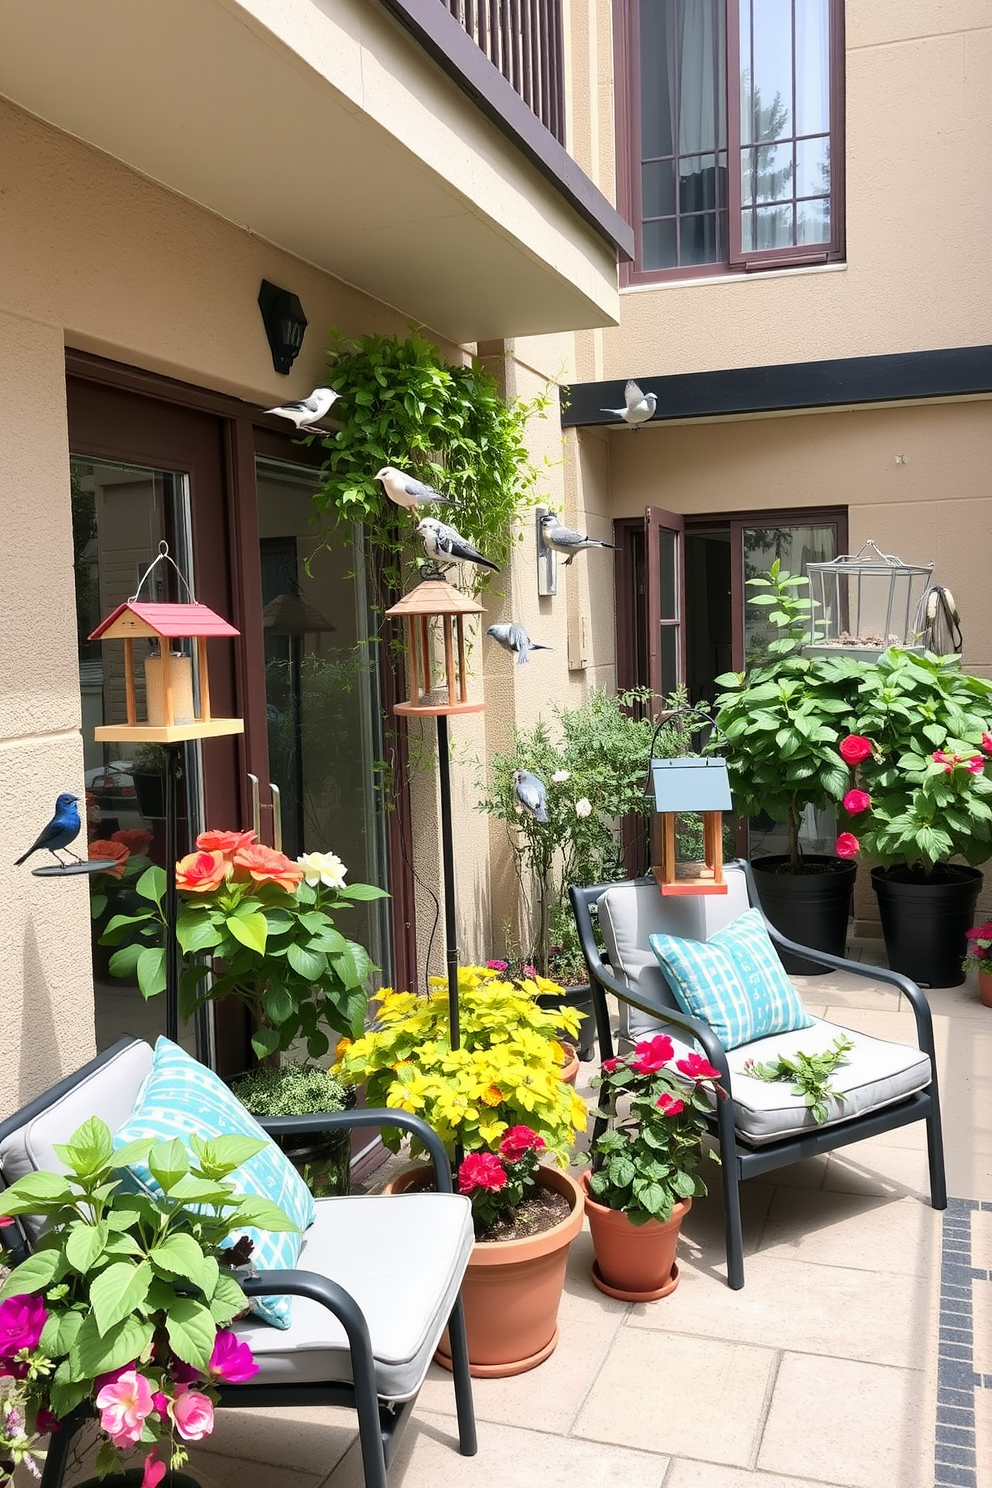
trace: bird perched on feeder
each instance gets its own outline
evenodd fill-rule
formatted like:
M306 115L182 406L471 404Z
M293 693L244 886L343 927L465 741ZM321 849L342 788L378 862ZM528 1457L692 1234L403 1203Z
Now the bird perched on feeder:
M566 567L577 553L588 548L615 549L615 545L602 541L593 539L563 525L555 513L549 512L541 518L541 526L542 540L545 547L566 556Z
M517 665L522 665L528 662L528 654L530 650L550 650L554 649L536 642L531 639L523 626L513 621L508 623L496 624L488 627L486 634L493 638L502 648L518 657Z
M15 861L15 866L21 865L34 853L42 849L49 849L61 864L62 860L58 856L59 850L68 849L69 844L75 840L82 828L77 807L78 796L67 792L59 795L56 801L54 814L51 820L39 835L31 848ZM69 855L82 862L74 852Z
M422 537L427 555L438 562L449 564L466 562L498 572L500 567L486 558L453 527L434 518L427 517L418 522L416 530Z
M542 825L548 822L546 807L546 787L540 778L529 772L517 768L512 774L515 795L524 813Z
M326 415L334 403L341 395L331 388L325 387L318 387L306 398L296 401L290 401L285 404L265 411L268 414L284 418L294 423L298 431L306 431Z
M648 421L654 416L657 405L657 395L653 393L645 394L637 383L631 380L626 383L624 391L625 403L624 408L603 408L599 411L606 412L620 418L635 431L639 425Z
M434 504L451 503L453 499L440 493L433 487L391 466L385 466L377 474L375 479L381 481L386 494L395 504L409 511L415 511L420 506Z

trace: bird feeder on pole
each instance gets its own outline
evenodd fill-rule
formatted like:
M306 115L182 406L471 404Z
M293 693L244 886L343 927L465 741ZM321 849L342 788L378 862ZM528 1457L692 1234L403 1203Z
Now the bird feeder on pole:
M655 798L655 810L651 828L652 868L662 896L727 894L728 890L723 871L722 812L733 810L726 763L721 757L652 759L651 774ZM703 865L680 863L677 858L677 817L686 813L698 813L703 817Z
M469 700L464 624L467 616L481 614L484 607L453 588L442 576L426 579L386 612L387 616L402 620L405 632L408 699L394 705L394 712L401 715L446 717L453 714L482 712L485 702Z

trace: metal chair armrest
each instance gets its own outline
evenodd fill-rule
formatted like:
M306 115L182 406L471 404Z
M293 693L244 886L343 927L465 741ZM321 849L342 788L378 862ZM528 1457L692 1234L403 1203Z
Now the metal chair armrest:
M365 1108L336 1112L319 1112L300 1116L256 1117L259 1125L273 1136L296 1135L360 1128L396 1127L415 1136L427 1150L434 1169L435 1188L439 1192L453 1193L450 1160L440 1139L431 1127L421 1118L413 1114L388 1108Z

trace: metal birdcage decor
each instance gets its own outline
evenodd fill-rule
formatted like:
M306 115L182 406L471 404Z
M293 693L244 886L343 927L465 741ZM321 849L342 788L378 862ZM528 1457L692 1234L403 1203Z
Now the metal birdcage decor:
M723 850L722 835L723 813L733 810L726 761L718 757L689 757L670 759L652 759L650 768L655 800L651 831L652 868L662 896L695 895L725 895L728 890L723 871ZM684 864L677 860L677 818L686 813L698 813L702 816L704 864Z
M812 656L850 655L860 660L873 661L890 646L923 652L915 629L918 607L931 581L934 564L918 565L905 563L895 555L883 553L872 539L867 541L857 554L806 565L810 586L812 636L805 653Z

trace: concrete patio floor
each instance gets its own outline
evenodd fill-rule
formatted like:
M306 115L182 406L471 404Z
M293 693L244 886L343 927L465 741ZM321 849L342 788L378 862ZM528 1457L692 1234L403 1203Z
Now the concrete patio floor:
M738 1293L726 1288L720 1196L697 1201L682 1231L680 1286L669 1298L647 1305L622 1304L599 1294L588 1279L592 1253L587 1230L572 1245L557 1352L541 1368L513 1379L474 1382L480 1453L470 1460L457 1455L451 1377L433 1365L389 1474L395 1488L729 1488L930 1488L933 1484L978 1488L992 1482L992 1020L971 979L961 988L932 991L951 1205L944 1215L929 1208L923 1123L778 1172L774 1183L750 1182L744 1188L746 1287ZM219 1412L215 1434L192 1452L190 1470L205 1488L362 1488L362 1473L352 1414L330 1410ZM844 975L797 980L811 1011L874 1034L909 1042L913 1016L893 991ZM859 948L867 962L878 953L868 942Z

